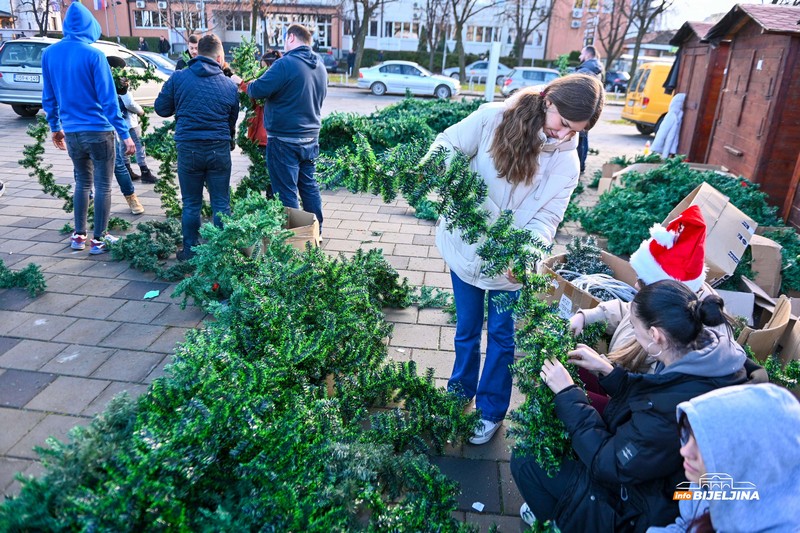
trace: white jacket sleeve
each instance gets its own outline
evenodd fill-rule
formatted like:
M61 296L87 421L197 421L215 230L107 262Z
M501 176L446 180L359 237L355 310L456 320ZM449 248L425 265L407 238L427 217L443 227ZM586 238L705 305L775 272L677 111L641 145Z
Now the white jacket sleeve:
M130 92L120 96L125 106L128 111L140 116L144 114L143 108L137 103L133 97Z
M548 244L552 244L558 227L563 218L573 191L577 185L580 176L576 174L570 181L563 176L550 176L545 179L561 180L564 184L558 191L533 217L524 228L538 236ZM541 187L547 187L543 183Z

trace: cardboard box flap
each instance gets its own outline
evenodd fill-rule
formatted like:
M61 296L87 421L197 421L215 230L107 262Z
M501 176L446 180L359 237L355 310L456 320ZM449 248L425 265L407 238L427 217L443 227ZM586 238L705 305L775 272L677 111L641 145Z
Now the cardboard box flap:
M746 319L746 323L749 327L753 325L753 319L752 319L755 302L755 294L748 292L741 292L718 290L717 292L724 302L724 309L725 313L732 317L740 317Z
M789 323L791 311L791 304L789 300L786 296L781 296L776 305L773 313L762 329L756 330L746 326L736 341L741 345L749 345L758 359L763 360L774 352L778 342L783 335Z
M706 238L706 264L709 268L706 281L712 285L729 277L734 271L740 261L757 227L757 223L734 206L727 197L708 184L704 182L679 203L669 214L662 223L665 226L687 208L696 204L701 210L707 227Z
M743 276L740 279L745 289L754 294L756 304L772 312L773 312L777 301L769 295L753 281Z
M754 279L755 283L771 296L776 297L779 295L782 279L781 273L782 261L781 252L782 246L776 242L759 234L756 234L751 237L750 243L752 259L752 264L751 268L754 273Z

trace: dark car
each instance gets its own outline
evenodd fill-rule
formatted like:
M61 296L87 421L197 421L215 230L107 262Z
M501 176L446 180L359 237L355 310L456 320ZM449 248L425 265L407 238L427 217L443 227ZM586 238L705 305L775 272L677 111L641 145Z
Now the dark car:
M629 72L615 71L607 71L605 79L605 87L608 92L626 92L630 77Z
M332 73L337 73L339 70L339 66L337 61L332 54L320 54L322 61L325 66L327 72Z

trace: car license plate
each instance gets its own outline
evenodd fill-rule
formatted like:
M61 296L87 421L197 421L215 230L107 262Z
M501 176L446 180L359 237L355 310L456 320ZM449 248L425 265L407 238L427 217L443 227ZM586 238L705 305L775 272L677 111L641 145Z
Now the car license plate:
M40 83L40 75L18 74L14 74L14 81L17 82Z

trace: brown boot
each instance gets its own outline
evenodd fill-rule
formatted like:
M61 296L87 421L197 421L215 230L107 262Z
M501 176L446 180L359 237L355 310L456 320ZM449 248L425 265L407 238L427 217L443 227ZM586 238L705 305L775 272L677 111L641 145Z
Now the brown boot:
M135 215L143 214L145 210L143 206L138 199L134 193L130 195L126 195L125 198L131 210L131 213Z
M148 167L140 167L141 173L141 179L143 183L156 183L158 178L154 175L152 173Z
M140 175L137 174L133 171L131 166L129 162L126 162L125 165L131 177L132 181L136 181L140 179Z

